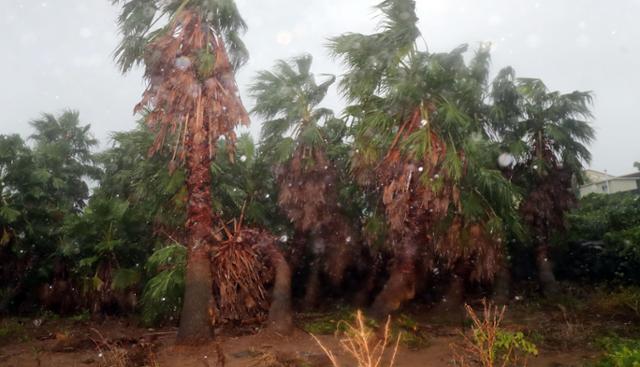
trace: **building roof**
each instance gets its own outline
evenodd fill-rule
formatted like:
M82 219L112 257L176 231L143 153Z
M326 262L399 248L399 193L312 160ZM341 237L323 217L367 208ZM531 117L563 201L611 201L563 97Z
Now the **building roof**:
M596 181L588 182L580 186L585 187L591 185L595 185L603 183L609 181L620 181L635 180L640 179L640 171L638 172L620 176L615 176L609 175L605 173L594 170L584 170L586 174L589 171L593 172L597 174L605 175L607 178Z

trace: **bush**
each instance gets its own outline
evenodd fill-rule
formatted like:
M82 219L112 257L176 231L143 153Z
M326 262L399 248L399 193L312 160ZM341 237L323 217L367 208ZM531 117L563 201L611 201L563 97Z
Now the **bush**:
M579 207L568 215L568 231L557 239L559 243L559 251L555 257L557 274L562 278L590 282L614 282L620 284L640 284L640 196L635 193L621 193L612 195L591 195L581 199Z
M522 332L513 332L505 330L501 327L506 307L500 308L483 300L483 312L479 315L468 305L464 306L472 323L470 335L464 334L464 343L451 345L454 356L454 365L461 367L473 366L492 367L498 366L503 367L515 367L526 366L529 356L538 356L538 350L535 344L527 340Z
M601 341L606 352L606 353L593 367L640 367L640 340L636 340L613 338L606 338Z
M640 287L620 287L613 290L602 290L594 292L590 304L594 310L608 315L628 317L640 319Z
M141 301L142 303L142 310L143 322L148 325L156 324L176 319L181 309L184 290L184 283L186 267L186 258L187 252L185 247L179 244L175 244L160 249L153 253L149 259L147 264L147 268L152 277L147 283L144 289Z

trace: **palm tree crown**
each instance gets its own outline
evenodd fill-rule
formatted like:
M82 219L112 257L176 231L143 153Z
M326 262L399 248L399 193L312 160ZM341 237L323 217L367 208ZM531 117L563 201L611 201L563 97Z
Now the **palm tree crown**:
M318 84L311 72L312 55L305 55L294 58L290 63L279 59L272 71L260 71L251 87L250 91L256 102L252 112L268 121L263 122L262 137L262 149L266 152L272 152L275 163L281 163L291 158L296 145L303 145L310 148L322 146L325 142L320 129L322 124L334 118L333 112L327 108L318 107L325 97L329 87L335 82L335 77L331 75L324 81Z

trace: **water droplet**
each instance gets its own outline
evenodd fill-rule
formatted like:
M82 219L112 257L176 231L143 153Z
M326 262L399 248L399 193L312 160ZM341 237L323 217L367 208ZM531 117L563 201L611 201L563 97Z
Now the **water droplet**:
M498 158L498 163L500 167L504 168L512 166L515 162L515 157L509 153L504 152L506 153L499 154L501 155Z

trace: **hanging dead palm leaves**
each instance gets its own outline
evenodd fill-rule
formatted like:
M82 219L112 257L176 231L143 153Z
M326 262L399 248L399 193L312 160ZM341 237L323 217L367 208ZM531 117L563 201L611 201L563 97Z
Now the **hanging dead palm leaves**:
M213 292L216 305L216 311L212 316L212 324L224 324L233 322L246 324L264 321L268 315L269 307L269 298L266 289L274 281L274 270L263 249L263 243L275 243L275 237L263 231L241 228L238 224L231 233L224 225L220 230L221 241L212 254L211 267L213 279Z
M207 141L210 157L214 154L215 142L222 136L233 143L237 139L234 130L238 123L248 124L249 118L240 98L234 76L234 71L220 36L204 22L195 11L186 9L176 14L175 18L169 25L169 30L156 37L149 46L145 54L146 74L149 83L141 101L135 108L136 113L148 108L147 123L157 134L149 153L153 154L162 148L166 139L173 135L175 139L172 168L185 159L189 145L185 143L189 135L205 135L204 139L192 138L196 141ZM231 149L235 144L227 144Z
M318 231L327 226L336 212L336 205L338 201L335 184L336 180L336 173L331 163L327 159L323 151L318 148L301 146L296 149L291 160L277 169L277 178L280 189L278 203L297 230L303 232Z

